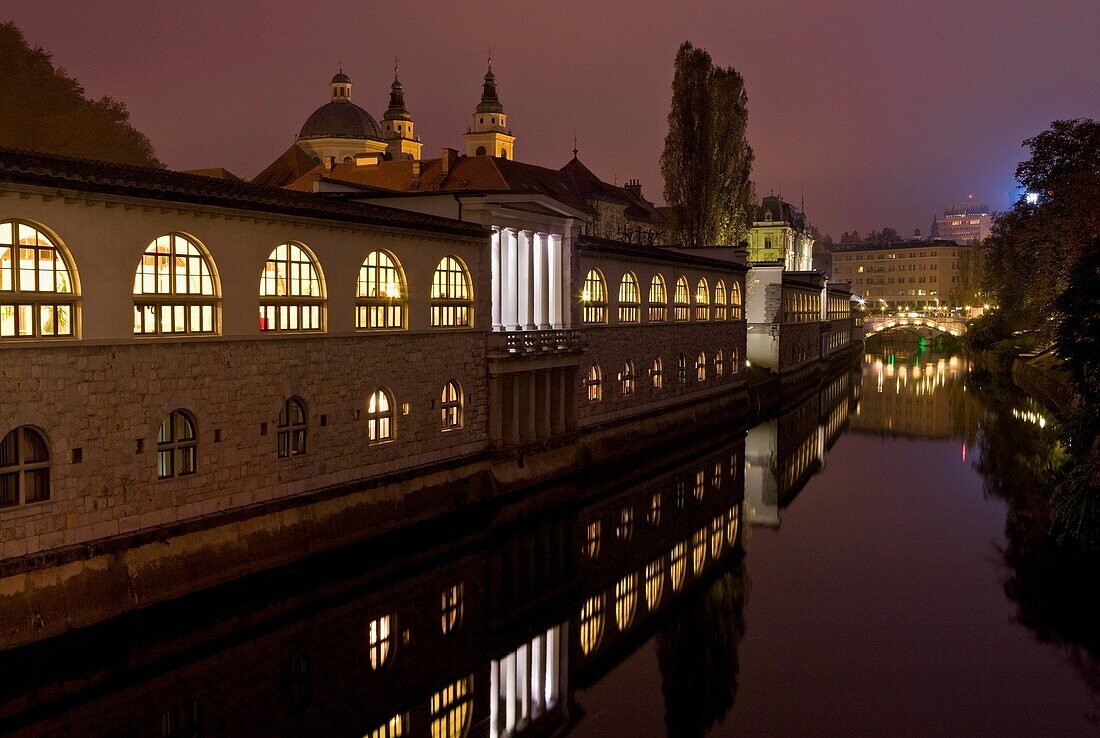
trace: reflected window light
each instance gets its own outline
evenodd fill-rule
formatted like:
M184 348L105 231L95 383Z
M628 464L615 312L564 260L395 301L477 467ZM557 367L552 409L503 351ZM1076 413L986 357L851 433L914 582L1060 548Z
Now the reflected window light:
M396 715L384 724L376 728L363 738L402 738L409 734L409 712Z
M662 560L658 559L646 565L645 572L645 592L647 607L651 612L655 610L660 603L662 597L664 580L664 564Z
M469 730L471 720L472 706L473 676L470 675L451 684L433 695L430 700L431 730L432 738L460 738L466 735Z
M600 549L601 531L601 521L591 521L586 527L584 550L585 556L590 560L594 560L598 557Z
M369 622L368 628L368 651L369 659L372 670L378 670L387 663L391 649L392 641L392 619L390 615L386 615Z
M636 606L637 596L637 574L631 573L622 578L615 586L615 611L616 623L620 631L626 631L632 623Z
M674 592L678 591L682 588L686 572L687 560L687 542L682 542L675 545L670 553L670 575L672 586Z
M692 544L693 571L696 576L701 574L706 562L707 552L707 529L705 527L693 533Z
M741 510L739 504L730 508L726 517L726 529L727 543L732 546L735 542L738 531Z
M588 655L598 648L603 632L604 595L600 594L587 600L581 609L579 633L580 643L583 654Z
M723 550L725 516L723 514L713 520L710 525L711 533L710 532L711 544L711 557L716 560L720 557Z
M445 635L454 631L460 624L463 612L463 592L464 586L461 582L444 590L441 595L441 623L442 631Z

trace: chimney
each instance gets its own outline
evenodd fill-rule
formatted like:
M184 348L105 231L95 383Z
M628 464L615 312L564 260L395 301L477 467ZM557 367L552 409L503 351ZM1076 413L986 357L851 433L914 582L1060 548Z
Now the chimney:
M444 176L448 175L453 165L457 158L458 154L457 150L452 148L445 147L442 149L441 160L442 173Z
M635 179L627 181L624 188L640 199L642 198L642 193L640 181L641 180Z
M326 171L331 171L335 165L336 161L336 156L328 156L325 161L325 165Z
M380 160L379 154L372 152L366 153L362 152L355 155L355 165L359 167L368 166L373 166L378 164Z

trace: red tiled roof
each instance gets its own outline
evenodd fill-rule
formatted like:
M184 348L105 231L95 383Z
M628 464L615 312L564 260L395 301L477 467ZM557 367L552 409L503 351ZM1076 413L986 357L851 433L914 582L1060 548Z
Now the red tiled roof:
M285 187L298 180L313 169L320 167L303 149L294 143L290 148L277 158L272 164L251 180L253 184L271 187Z
M374 205L333 199L318 195L244 182L154 168L103 162L6 148L0 148L0 181L60 189L133 197L175 203L194 204L400 228L422 229L468 237L484 237L487 232L483 226L425 214Z

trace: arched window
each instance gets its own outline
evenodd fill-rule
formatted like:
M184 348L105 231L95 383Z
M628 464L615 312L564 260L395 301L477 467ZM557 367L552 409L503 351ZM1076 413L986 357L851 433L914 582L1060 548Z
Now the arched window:
M197 434L194 420L187 411L178 409L169 413L162 421L157 440L157 469L158 479L163 479L194 474L197 469Z
M667 320L667 293L664 278L660 273L654 275L650 283L648 298L649 310L649 322L663 322Z
M706 374L707 370L706 357L704 352L702 352L697 356L696 367L697 381L702 382L706 380Z
M726 529L727 543L732 545L736 538L738 530L740 515L740 506L732 506L728 512L726 522Z
M607 323L607 301L606 284L602 273L596 269L592 269L587 272L582 293L582 322L588 324Z
M723 352L719 349L714 356L714 369L716 377L723 377L725 370Z
M447 383L442 390L440 407L441 411L441 425L443 430L448 430L460 428L463 422L462 405L462 393L461 388L456 381L452 380Z
M14 506L48 500L50 496L50 458L48 445L43 435L35 429L28 426L22 426L8 432L0 443L0 507Z
M687 384L687 369L686 358L683 354L679 354L677 360L677 382L680 384Z
M597 520L589 523L586 527L584 549L585 556L590 560L595 560L599 555L601 539L601 522Z
M727 303L726 288L724 282L719 280L715 287L713 315L713 319L717 321L723 321L727 319Z
M688 284L685 277L681 276L677 280L675 287L673 300L674 304L673 316L675 321L686 321L690 319L690 298Z
M652 363L650 373L652 389L663 389L663 364L660 357L656 357Z
M478 146L474 155L479 156L485 156L487 152L484 146ZM483 118L481 122L483 123Z
M697 576L701 574L705 565L707 556L707 530L705 526L693 534L692 541L693 572Z
M660 492L655 492L651 497L650 506L648 514L648 521L655 526L659 524L661 516L662 500L662 496Z
M472 325L472 292L468 272L460 260L453 256L446 256L439 263L434 271L431 295L431 326L436 327L468 327Z
M710 523L711 558L717 560L722 553L724 541L724 515L720 515Z
M460 624L463 612L463 593L464 587L462 583L458 583L443 590L441 597L441 626L444 635L455 631Z
M732 280L730 288L730 318L737 320L742 319L743 315L743 309L740 283Z
M709 288L706 280L701 278L697 284L695 301L696 305L695 318L699 321L707 321L710 317L710 309L709 305L710 301Z
M625 396L629 396L634 394L635 388L634 367L633 362L628 360L624 365L624 367L619 377L621 395Z
M406 327L407 292L404 277L399 264L393 256L384 251L374 251L369 254L360 267L356 291L356 329L390 329Z
M586 393L589 402L599 402L602 398L602 371L599 365L592 365L585 381Z
M646 565L645 572L645 592L647 607L651 612L655 610L660 603L663 594L664 572L664 564L662 560L658 559Z
M460 738L466 735L470 727L472 712L472 695L474 680L472 675L458 680L433 695L430 699L431 733L432 738Z
M739 372L741 367L740 368L739 356L736 347L731 349L730 356L730 371L731 375Z
M599 646L603 632L604 595L600 594L586 601L581 610L579 621L580 621L579 634L582 653L586 655L590 654Z
M306 454L307 415L304 402L293 396L285 401L280 411L277 432L278 458L285 458Z
M705 469L699 469L696 473L694 482L693 495L695 499L701 501L705 495Z
M68 254L39 228L21 221L12 220L0 222L0 339L13 338L46 338L75 336L76 331L77 294L72 276L75 272Z
M368 622L368 653L371 669L378 670L386 664L390 655L393 643L392 634L393 630L392 616L385 615Z
M619 288L618 301L618 323L637 323L640 319L640 293L637 280L633 273L628 272L623 275Z
M196 242L181 234L167 234L157 238L146 248L135 275L134 292L134 333L139 335L210 334L218 330L218 287L215 273L209 256Z
M268 257L261 276L259 292L261 299L259 310L259 327L261 331L318 331L322 329L322 314L324 303L323 283L316 260L302 245L295 243L284 243L276 247Z
M625 632L632 623L636 607L637 597L637 575L631 572L618 581L615 588L615 612L616 622L620 632Z
M394 411L392 397L387 389L381 388L370 395L367 412L368 438L370 442L379 442L389 440L393 438Z
M687 552L687 547L686 542L682 542L675 545L670 553L670 575L673 591L675 592L680 590L683 584L686 572Z
M633 530L633 507L628 505L621 508L615 533L617 538L622 541L628 541L632 538Z

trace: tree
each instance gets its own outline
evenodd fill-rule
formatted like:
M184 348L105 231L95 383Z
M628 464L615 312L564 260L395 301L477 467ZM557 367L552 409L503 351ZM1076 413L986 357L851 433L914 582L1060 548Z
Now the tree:
M39 48L31 49L17 27L8 21L0 24L0 113L0 146L16 148L140 165L161 166L148 139L130 125L128 112L122 103L107 97L94 101L88 100L80 83L53 66L50 55Z
M707 52L685 41L677 52L668 132L661 160L665 199L673 209L674 236L681 246L695 248L713 245L732 245L742 239L747 229L755 198L750 176L754 156L746 137L747 119L747 96L741 75L734 68L716 68Z

